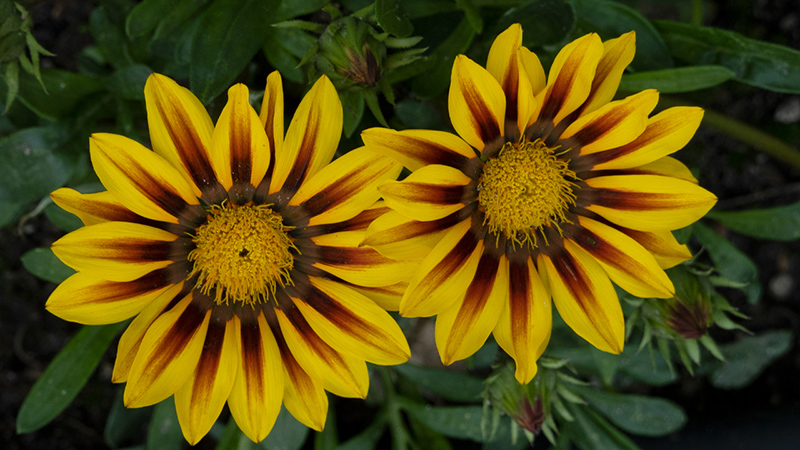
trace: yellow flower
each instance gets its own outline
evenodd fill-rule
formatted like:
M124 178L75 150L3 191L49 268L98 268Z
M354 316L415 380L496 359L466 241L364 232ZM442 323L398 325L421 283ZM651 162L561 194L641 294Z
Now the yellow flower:
M406 258L427 254L400 302L400 314L411 317L436 315L436 343L444 364L468 357L480 348L490 333L517 364L516 379L527 384L537 372L536 361L546 347L551 331L551 297L567 325L597 348L614 354L623 351L624 319L612 282L638 297L672 298L675 289L663 270L691 257L687 249L676 241L670 231L694 223L712 207L717 198L700 187L684 165L668 155L685 146L696 130L704 113L700 108L676 107L649 117L659 97L653 89L612 102L622 73L634 56L635 36L632 32L603 43L596 34L589 34L567 45L557 55L547 78L537 56L522 45L522 27L513 25L494 40L485 69L461 54L453 65L449 98L450 118L458 136L441 131L370 129L361 134L369 150L394 157L413 172L405 180L385 182L379 189L392 211L372 223L364 243L391 257Z
M368 248L358 247L371 220L389 210L377 202L377 185L400 174L400 164L360 147L331 162L341 134L342 108L332 83L323 76L302 100L284 138L282 83L277 71L269 76L260 117L248 102L248 88L239 84L228 90L228 101L215 127L197 97L165 76L152 74L144 88L153 152L127 137L96 133L90 140L91 159L96 172L107 191L90 195L63 188L51 194L56 204L82 218L85 226L53 243L53 252L77 272L53 291L46 308L61 318L86 324L108 324L135 317L120 340L112 381L127 382L123 399L129 408L151 405L174 395L182 432L191 445L199 441L215 422L226 402L239 427L254 442L266 438L283 403L298 420L317 431L324 427L328 401L324 389L345 397L366 397L369 382L365 361L385 365L406 362L410 351L400 328L380 305L394 309L414 265L389 259Z

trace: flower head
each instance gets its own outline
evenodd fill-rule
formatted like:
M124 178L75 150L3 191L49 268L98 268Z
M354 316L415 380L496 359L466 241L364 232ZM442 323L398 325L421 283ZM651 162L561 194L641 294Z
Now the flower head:
M395 365L408 359L409 349L402 332L381 306L395 309L413 265L390 259L359 245L371 220L389 210L378 203L377 185L399 175L400 164L361 147L331 162L341 134L343 110L331 82L323 76L301 102L284 138L283 97L280 75L269 75L260 117L248 102L248 88L238 84L228 91L228 102L215 126L197 98L168 78L153 74L144 88L153 152L125 136L95 133L90 139L91 162L107 191L85 195L64 187L51 194L56 204L82 218L85 226L53 243L54 254L78 272L61 284L48 299L47 309L62 318L87 324L107 324L135 317L120 340L112 381L127 382L123 399L128 407L148 406L174 395L183 435L193 445L208 432L226 403L241 430L254 441L262 441L272 427L282 404L301 422L319 431L324 425L327 408L326 390L347 397L365 397L368 385L366 362Z
M513 25L494 40L485 69L462 55L455 58L448 103L452 124L459 136L440 131L370 129L361 134L368 148L396 158L413 172L401 182L387 182L379 188L392 212L374 221L364 243L387 255L400 258L426 254L401 301L400 313L407 316L436 316L437 347L445 365L472 355L492 332L500 346L517 361L516 378L526 384L537 373L536 361L545 349L551 332L551 298L568 326L599 349L618 354L623 349L624 319L612 282L639 297L672 298L674 287L663 270L691 257L687 249L676 241L670 231L695 222L713 206L717 198L700 187L684 165L668 155L685 146L698 127L704 111L698 108L675 107L649 117L658 100L658 92L649 90L612 102L623 70L634 57L634 32L603 42L593 33L567 44L557 55L547 77L536 55L523 46L521 26Z

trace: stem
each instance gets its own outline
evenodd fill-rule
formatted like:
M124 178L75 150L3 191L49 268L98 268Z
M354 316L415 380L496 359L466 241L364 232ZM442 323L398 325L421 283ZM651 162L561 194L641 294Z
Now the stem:
M751 146L795 167L800 169L800 151L781 140L756 128L713 111L705 109L702 124ZM659 106L668 107L680 105L684 103L675 100L662 97Z
M400 411L400 407L397 401L396 394L393 382L391 369L384 367L377 367L383 381L386 405L385 406L392 439L392 450L406 450L408 447L407 434Z
M692 0L691 24L697 26L701 26L703 19L703 0Z

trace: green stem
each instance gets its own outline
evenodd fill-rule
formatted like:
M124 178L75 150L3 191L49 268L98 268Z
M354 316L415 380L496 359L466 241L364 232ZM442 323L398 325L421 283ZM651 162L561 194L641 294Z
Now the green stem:
M703 0L692 0L692 7L691 24L697 26L701 26L703 19Z
M385 401L386 412L392 439L392 450L406 450L408 447L407 434L400 411L400 407L397 400L391 368L383 367L377 367L384 385Z
M713 111L705 109L702 124L727 135L794 166L800 169L800 151L781 140L756 128ZM660 101L660 107L669 107L681 105L684 103L671 99L662 97Z

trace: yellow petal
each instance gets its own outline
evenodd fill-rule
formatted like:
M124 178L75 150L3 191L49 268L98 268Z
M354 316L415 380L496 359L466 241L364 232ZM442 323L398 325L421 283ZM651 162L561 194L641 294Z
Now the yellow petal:
M531 119L533 112L537 109L537 105L528 75L525 69L520 50L522 43L522 27L518 24L513 24L496 38L490 49L486 68L498 82L504 91L506 99L505 120L516 124L521 136Z
M457 136L447 132L431 130L407 130L399 131L383 128L370 128L361 133L362 139L369 150L393 158L412 171L434 164L460 168L464 166L469 159L477 157L475 150Z
M168 77L154 73L148 77L144 91L151 142L155 152L167 160L171 165L179 170L184 178L194 189L194 195L200 197L203 191L217 184L210 161L209 152L214 127L211 118L201 103L188 89L184 88Z
M309 277L312 286L319 290L310 290L305 299L293 298L295 304L317 334L326 342L339 352L363 359L374 364L387 365L405 363L411 354L404 335L397 324L388 313L367 298L340 283L327 279L315 277Z
M234 184L256 187L260 184L266 172L270 162L270 153L269 144L263 127L255 111L249 103L249 90L242 84L238 84L228 89L228 101L219 118L212 139L212 160L217 177L226 190L230 190Z
M630 64L634 57L636 36L634 31L622 35L618 38L613 39L603 42L604 52L598 64L589 97L582 107L582 113L585 114L593 111L612 100L618 88L624 70Z
M657 175L669 177L687 181L693 184L697 185L698 181L687 167L683 163L672 157L666 156L652 162L637 167L626 169L621 169L613 172L616 174L634 174Z
M324 224L345 221L355 216L374 203L381 196L376 187L389 180L395 180L402 170L402 166L391 158L373 153L364 146L347 153L322 169L301 186L289 202L289 206L299 206L310 216L309 225Z
M284 189L289 196L294 193L304 181L315 174L332 160L341 137L343 120L342 106L335 88L328 78L323 75L301 101L289 126L281 153L276 154L275 166L270 186L270 193Z
M666 274L660 267L651 253L634 240L623 233L609 226L582 216L578 216L578 222L583 229L577 232L572 241L592 255L600 264L612 280L619 286L628 292L638 297L670 298L674 296L674 286Z
M696 221L712 208L716 201L716 197L704 189L690 182L669 177L653 175L621 175L592 178L584 182L596 190L592 192L593 204L585 207L615 224L641 231L673 230L684 227Z
M53 252L65 264L78 271L85 271L93 277L111 281L123 282L135 280L155 270L163 268L171 264L170 255L170 243L176 240L177 236L161 229L139 224L123 222L105 222L94 225L85 226L62 237L52 245Z
M623 350L625 328L623 314L615 291L608 277L599 264L590 255L570 241L564 240L566 250L552 257L542 254L538 260L540 272L546 272L553 299L560 315L575 332L597 348L607 352L618 354Z
M463 55L457 55L452 69L448 105L452 125L457 133L468 143L478 150L483 150L486 145L504 135L504 129L506 101L504 92L498 83L488 71Z
M371 287L366 287L355 285L349 287L365 296L374 302L380 307L388 311L398 311L401 298L408 286L408 282L401 282L389 286Z
M317 335L297 308L291 308L286 311L280 310L275 311L279 321L282 337L285 341L293 356L305 372L315 380L320 382L325 389L341 397L353 397L364 398L367 394L369 383L369 378L366 365L363 359L354 357L348 354L339 353Z
M98 177L108 191L112 193L115 199L137 214L150 219L173 223L178 223L178 219L191 211L190 205L200 205L193 189L176 168L171 165L164 159L131 139L117 135L102 133L95 133L90 138L90 152L93 165Z
M468 186L473 180L460 171L449 166L437 165L431 165L418 170L399 182L386 182L377 189L383 196L387 206L408 217L420 221L428 221L440 219L459 210L464 207L474 189L469 189Z
M196 305L191 305L193 299L190 293L170 310L160 315L150 326L144 336L129 373L124 394L124 402L127 407L139 407L148 406L159 402L174 394L192 374L200 358L211 314L211 310L201 311Z
M97 193L83 194L69 188L60 188L49 195L59 207L77 216L86 225L91 225L107 221L146 222L147 220L128 209L116 200L112 194L107 191Z
M207 434L219 416L231 391L237 371L238 363L236 321L230 320L226 323L210 323L200 358L194 372L184 384L175 394L175 404L182 433L190 445L194 445Z
M547 82L544 70L538 56L525 47L520 47L520 56L522 60L523 66L530 82L533 94L538 96L543 91L546 86ZM537 107L541 106L537 100Z
M236 339L238 350L238 369L228 402L231 413L237 424L244 434L254 442L260 442L269 434L280 411L284 390L284 378L282 362L276 341L263 314L259 314L256 322L240 324ZM238 322L238 317L234 316L234 320Z
M597 34L591 33L576 40L565 46L557 55L551 67L548 77L548 84L543 99L539 120L551 122L556 125L565 117L581 106L589 95L596 68L603 54L603 43Z
M400 303L400 314L406 317L429 317L443 312L464 296L468 285L475 273L479 261L484 249L483 243L477 241L470 231L471 220L467 219L452 227L437 245L421 263L418 270L409 282L409 286Z
M680 244L674 236L671 231L666 230L651 232L638 231L622 227L616 227L622 232L634 239L651 253L655 258L661 268L666 269L673 267L692 258L692 254L686 245Z
M327 395L321 385L305 372L289 351L288 347L284 345L280 347L283 361L285 378L284 385L284 404L289 412L301 423L317 431L322 431L326 422L328 405Z
M119 383L127 381L131 367L141 345L143 337L150 326L162 313L178 302L178 297L185 283L181 282L168 288L164 293L157 297L136 316L120 338L117 350L117 354L112 375L112 382Z
M625 169L640 166L655 161L684 147L690 140L700 125L704 112L701 108L693 107L674 107L663 111L648 119L647 127L635 140L625 145L598 153L593 156L598 159L593 170L608 170Z
M593 112L585 114L572 123L561 136L562 141L576 144L566 146L574 148L579 146L581 155L590 154L627 144L637 138L646 128L649 115L658 102L658 92L654 90L646 90L621 100L609 103Z
M103 280L81 272L74 274L59 285L47 300L46 309L53 314L65 320L91 325L116 323L127 319L137 314L171 286L164 272L156 271L130 282L116 282Z
M383 255L398 260L422 260L441 239L446 231L459 221L456 214L452 214L441 219L432 221L422 222L411 219L395 211L390 211L374 220L370 225L361 244L371 247Z
M435 333L437 347L443 363L447 365L470 356L480 349L496 325L503 307L507 303L509 287L508 274L508 262L504 254L499 259L485 252L481 258L475 275L471 281L462 302L437 315Z
M284 136L284 98L282 86L282 80L279 71L273 71L267 78L266 88L264 94L259 118L265 130L272 156L271 163L274 167L274 156L282 152L282 148Z

